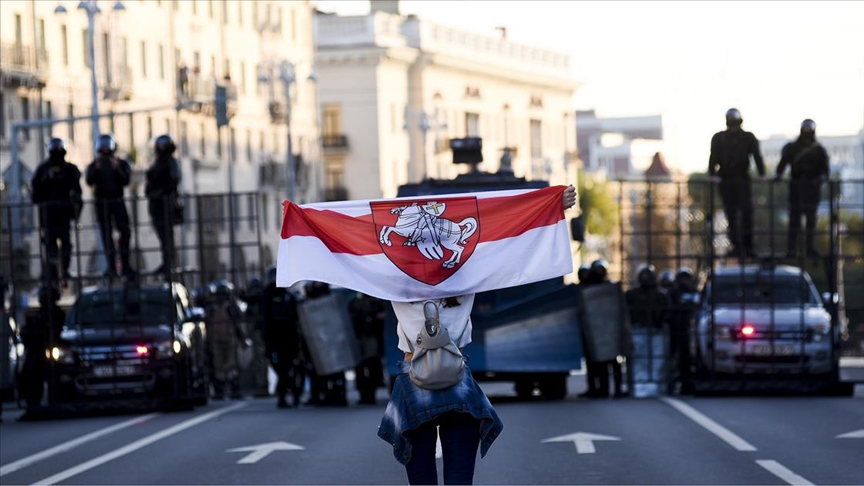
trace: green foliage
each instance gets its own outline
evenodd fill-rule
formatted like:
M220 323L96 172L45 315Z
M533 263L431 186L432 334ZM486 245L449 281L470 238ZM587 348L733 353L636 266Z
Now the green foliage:
M614 192L607 181L586 173L580 169L578 175L578 185L577 189L580 208L585 221L587 231L592 235L609 236L616 230L618 223L618 204L615 199Z

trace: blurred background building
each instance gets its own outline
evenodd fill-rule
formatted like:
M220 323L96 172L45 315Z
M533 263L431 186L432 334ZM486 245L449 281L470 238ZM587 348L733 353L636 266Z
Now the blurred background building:
M556 184L575 181L574 167L575 133L570 103L577 86L570 73L570 58L566 53L510 42L503 27L498 36L464 31L411 16L400 15L398 1L372 1L369 15L344 16L317 14L317 63L319 68L325 175L325 193L328 199L393 197L399 184L420 181L423 177L450 178L469 168L452 164L449 139L468 136L482 136L484 161L478 169L495 173L507 147L515 175Z

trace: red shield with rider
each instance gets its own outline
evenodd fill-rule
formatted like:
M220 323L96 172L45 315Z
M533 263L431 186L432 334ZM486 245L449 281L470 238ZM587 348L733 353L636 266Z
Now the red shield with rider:
M476 197L460 197L439 199L424 199L372 202L370 206L379 244L383 252L393 264L412 278L429 285L437 285L456 273L474 252L479 238L479 215Z

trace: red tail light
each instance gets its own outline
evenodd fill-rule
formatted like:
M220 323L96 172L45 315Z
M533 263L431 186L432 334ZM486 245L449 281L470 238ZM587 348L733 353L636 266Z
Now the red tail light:
M149 351L147 347L142 345L140 345L136 347L136 351L140 356L146 355L150 352Z
M741 332L742 336L747 337L752 336L755 332L755 328L751 325L745 325L741 328Z

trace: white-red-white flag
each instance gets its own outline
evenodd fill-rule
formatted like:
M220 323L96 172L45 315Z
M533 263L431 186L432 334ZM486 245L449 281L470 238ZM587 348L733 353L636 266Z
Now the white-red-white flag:
M308 204L299 206L289 201L283 202L283 224L277 260L277 285L287 287L304 280L312 280L352 289L383 299L395 301L411 301L448 297L514 286L561 276L573 272L568 231L562 206L562 195L565 185L534 190L497 191L466 194L408 197L382 200L350 201Z

